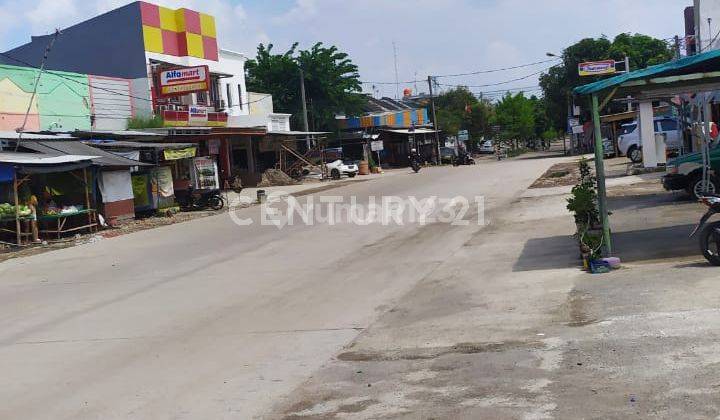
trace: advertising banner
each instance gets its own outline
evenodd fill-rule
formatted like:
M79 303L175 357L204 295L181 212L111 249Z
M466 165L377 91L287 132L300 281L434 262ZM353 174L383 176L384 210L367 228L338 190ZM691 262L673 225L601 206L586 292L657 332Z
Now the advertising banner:
M380 151L384 150L384 144L383 140L373 140L375 141L371 141L371 151Z
M196 67L178 68L159 72L158 79L160 96L177 96L195 92L205 91L209 91L210 75L208 66L198 66Z
M207 107L194 105L188 106L189 115L189 119L188 121L189 125L194 126L201 125L199 126L207 125L208 119L208 111Z
M616 73L615 62L614 60L602 60L604 61L588 62L580 63L578 66L580 76L592 76L599 75L612 74Z

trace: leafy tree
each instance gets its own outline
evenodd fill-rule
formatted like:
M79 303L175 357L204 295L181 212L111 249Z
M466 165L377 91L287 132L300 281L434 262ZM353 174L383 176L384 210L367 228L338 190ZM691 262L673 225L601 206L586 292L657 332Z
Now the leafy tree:
M304 72L309 124L312 130L332 130L335 125L334 116L338 113L359 114L366 102L366 98L361 94L361 86L357 67L346 53L341 52L334 46L327 47L320 43L307 50L299 50L297 42L287 51L280 54L274 54L272 44L258 46L256 59L246 62L248 90L273 94L275 112L291 113L294 126L300 126L302 122L302 101L300 91L300 67Z
M454 135L460 130L468 130L472 143L476 143L481 137L490 135L491 131L491 123L494 113L492 104L486 101L481 101L466 87L461 86L442 93L435 100L439 128L448 134Z
M509 92L495 105L495 123L500 126L500 130L499 139L506 142L514 142L516 146L519 141L525 142L535 136L535 109L533 101L525 96L521 91L513 95Z
M651 65L668 61L672 59L673 55L671 48L661 40L640 34L624 34L617 35L611 42L605 35L598 38L586 38L566 48L562 55L562 63L549 69L547 73L540 75L540 85L543 90L547 114L550 118L553 127L561 132L565 130L568 105L573 88L607 77L601 76L581 77L578 73L578 64L587 61L595 61L609 59L620 61L627 55L630 60L631 70L641 69ZM620 111L619 108L612 111Z

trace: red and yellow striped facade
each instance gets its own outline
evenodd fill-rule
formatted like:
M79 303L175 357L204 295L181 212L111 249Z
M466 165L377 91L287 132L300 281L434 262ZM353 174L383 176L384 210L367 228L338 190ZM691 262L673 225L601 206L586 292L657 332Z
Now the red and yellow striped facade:
M213 16L183 8L177 9L171 9L144 2L140 2L145 51L181 57L195 57L214 61L218 61L218 50L215 20Z

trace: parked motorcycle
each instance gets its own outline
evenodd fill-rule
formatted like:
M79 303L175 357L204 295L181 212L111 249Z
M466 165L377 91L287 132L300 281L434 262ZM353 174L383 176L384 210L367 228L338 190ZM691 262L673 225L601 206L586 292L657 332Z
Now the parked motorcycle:
M191 211L211 209L217 211L222 209L225 204L225 199L223 198L219 189L207 190L196 190L190 189L184 197L177 197L181 208L185 211Z
M474 165L475 163L474 159L471 157L469 153L465 152L460 152L457 157L456 156L453 160L453 164L454 166L465 165Z
M712 194L706 194L700 198L700 201L708 207L708 211L704 214L699 223L690 236L693 237L699 232L699 243L704 257L713 265L720 266L720 221L716 221L709 224L706 224L711 217L720 212L720 195Z

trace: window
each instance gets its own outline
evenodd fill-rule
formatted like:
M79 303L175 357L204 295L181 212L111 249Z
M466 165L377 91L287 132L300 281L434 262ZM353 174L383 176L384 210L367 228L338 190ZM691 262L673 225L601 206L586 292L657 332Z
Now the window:
M243 99L242 88L241 84L238 84L237 87L238 91L238 95L239 101L238 100L239 106L239 107L242 111L243 107Z
M677 129L677 122L674 120L666 119L668 120L661 120L659 121L660 125L660 131L664 132L669 131L676 131Z
M227 85L226 83L227 102L227 108L232 108L233 104L232 96L231 91L231 85L228 83Z
M637 127L637 124L627 124L629 125L624 125L622 126L622 130L620 134L623 135L628 134L634 132Z

